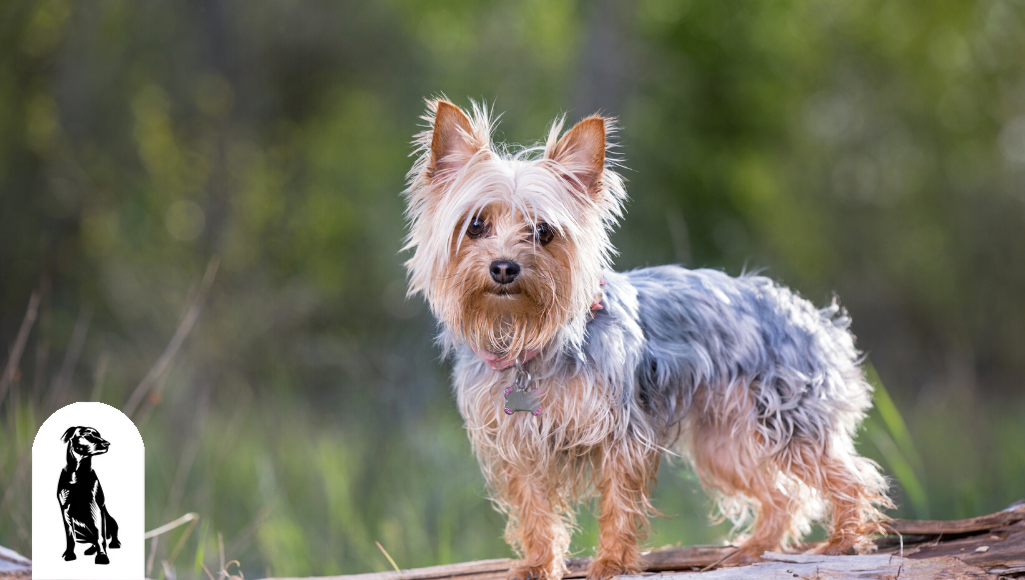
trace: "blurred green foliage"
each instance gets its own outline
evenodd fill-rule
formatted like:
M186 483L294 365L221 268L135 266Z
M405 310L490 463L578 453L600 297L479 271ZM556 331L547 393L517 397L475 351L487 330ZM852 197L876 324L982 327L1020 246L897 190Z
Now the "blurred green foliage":
M171 339L211 257L220 257L220 269L196 326L135 415L147 444L147 528L194 510L203 517L167 570L184 579L217 565L219 532L228 559L239 559L248 577L362 572L389 568L376 540L404 567L507 555L500 517L490 509L432 342L434 324L420 300L405 301L401 189L424 97L444 92L462 106L481 98L505 112L496 138L532 143L563 110L574 120L599 109L621 118L620 143L632 200L617 242L620 269L667 262L739 271L760 268L820 303L836 292L852 312L860 346L871 358L878 399L859 446L894 476L900 516L965 517L1002 508L1025 495L1025 299L1025 6L1019 1L870 0L865 2L523 1L242 2L238 0L84 4L63 0L17 0L0 4L0 342L12 349L31 293L39 291L42 302L9 390L0 403L0 544L30 554L30 446L36 428L54 408L75 400L99 400L121 407ZM655 505L675 518L657 520L651 545L721 541L728 529L706 523L709 503L692 475L678 462L664 464ZM153 575L158 577L185 527L158 539ZM594 518L584 513L574 549L589 551L596 536Z

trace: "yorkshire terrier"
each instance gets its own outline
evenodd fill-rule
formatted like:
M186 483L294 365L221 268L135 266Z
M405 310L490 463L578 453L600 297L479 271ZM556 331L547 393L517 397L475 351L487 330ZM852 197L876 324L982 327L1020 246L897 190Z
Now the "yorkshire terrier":
M512 149L491 142L493 121L485 106L474 104L469 114L446 100L428 100L427 129L415 137L418 158L407 176L409 293L423 293L440 325L439 342L452 360L456 400L495 503L509 517L505 538L524 560L508 573L511 580L560 580L577 504L596 495L600 540L586 577L597 580L640 571L640 547L654 511L650 497L663 451L672 450L686 457L723 514L740 524L755 516L734 561L750 561L800 540L816 519L829 515L828 540L817 549L824 554L848 554L872 549L868 534L881 532L882 507L892 507L878 465L857 454L852 439L872 400L845 313L836 303L821 309L764 276L731 277L717 270L659 266L619 273L612 271L610 232L623 214L624 184L608 151L614 120L591 115L562 135L563 119L554 121L543 146Z

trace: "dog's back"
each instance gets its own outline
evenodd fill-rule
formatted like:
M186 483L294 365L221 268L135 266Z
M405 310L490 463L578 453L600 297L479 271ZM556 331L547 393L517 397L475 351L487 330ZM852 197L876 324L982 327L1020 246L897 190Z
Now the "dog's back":
M821 309L768 278L752 275L732 277L715 270L689 270L675 266L661 266L607 275L606 295L621 294L636 296L636 309L617 318L616 324L637 324L644 337L638 362L636 387L642 401L663 401L674 391L682 407L659 410L666 425L683 417L698 387L707 388L728 398L739 385L748 386L770 443L781 444L785 438L796 436L824 442L829 432L857 418L870 406L870 389L857 365L859 356L848 328L849 321L836 304Z

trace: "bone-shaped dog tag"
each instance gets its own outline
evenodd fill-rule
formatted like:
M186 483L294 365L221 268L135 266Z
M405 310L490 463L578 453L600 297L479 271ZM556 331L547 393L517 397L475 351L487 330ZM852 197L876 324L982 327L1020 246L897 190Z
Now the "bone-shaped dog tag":
M505 391L505 405L504 409L505 413L511 415L516 412L520 411L529 412L536 417L541 411L541 398L537 390L527 391L520 391L511 387Z

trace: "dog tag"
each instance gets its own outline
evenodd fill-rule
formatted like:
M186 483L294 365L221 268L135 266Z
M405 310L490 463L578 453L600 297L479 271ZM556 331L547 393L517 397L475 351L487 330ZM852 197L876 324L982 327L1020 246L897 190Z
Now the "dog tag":
M513 413L521 411L528 412L535 416L539 415L541 411L541 399L540 395L536 389L531 391L521 391L511 387L505 391L505 405L504 410L506 414L512 415Z

